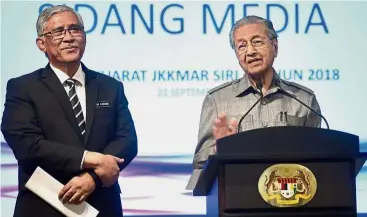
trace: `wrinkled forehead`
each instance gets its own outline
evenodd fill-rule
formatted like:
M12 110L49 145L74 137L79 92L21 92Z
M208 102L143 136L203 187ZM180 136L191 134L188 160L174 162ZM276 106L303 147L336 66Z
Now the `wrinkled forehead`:
M72 12L68 11L64 11L64 12L57 13L51 16L46 22L44 28L46 30L50 30L63 27L66 28L71 27L69 26L81 25L76 14Z
M259 23L254 23L256 24L245 24L237 28L234 32L233 36L235 43L237 43L243 41L250 41L255 38L266 38L267 36L267 31L264 25Z

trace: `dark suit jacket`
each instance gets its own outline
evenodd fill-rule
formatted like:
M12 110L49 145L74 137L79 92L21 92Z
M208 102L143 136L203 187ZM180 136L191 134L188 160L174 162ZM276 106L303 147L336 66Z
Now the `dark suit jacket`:
M63 86L49 65L44 68L8 81L5 106L1 127L5 140L13 151L18 162L19 170L18 174L19 184L19 189L14 216L19 217L57 217L62 215L47 203L25 188L25 184L38 165L65 185L73 177L82 173L80 167L84 150L94 151L121 157L126 161L120 166L121 170L127 166L137 154L137 139L134 124L128 106L128 102L124 94L123 85L114 79L107 76L88 69L82 64L86 79L85 85L86 91L86 131L84 141L82 138L67 94ZM100 217L115 217L122 215L119 186L117 182L112 187L106 188L100 186L88 197L87 201L100 211ZM108 102L110 106L97 106L97 102Z

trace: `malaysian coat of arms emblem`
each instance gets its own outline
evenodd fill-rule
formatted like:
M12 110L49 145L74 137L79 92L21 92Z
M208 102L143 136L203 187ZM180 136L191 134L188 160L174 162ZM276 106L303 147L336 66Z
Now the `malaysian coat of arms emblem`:
M317 183L316 179L314 175L307 167L297 164L276 164L266 169L262 174L259 179L258 185L258 189L260 194L265 201L270 204L277 207L298 207L303 205L311 201L315 194L317 189Z

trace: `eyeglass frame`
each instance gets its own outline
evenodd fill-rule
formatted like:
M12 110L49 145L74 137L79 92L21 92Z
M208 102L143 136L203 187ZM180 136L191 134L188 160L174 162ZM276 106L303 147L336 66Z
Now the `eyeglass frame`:
M256 37L257 38L254 38L252 39L250 44L251 44L254 49L259 48L266 44L266 42L274 40L275 38L268 37L261 42L264 42L260 45L254 45L254 42L252 41L256 40L260 40L260 38L261 38L262 41L264 39L260 37ZM248 49L248 44L246 41L246 50L242 51L241 49L241 51L247 53ZM239 52L240 50L240 46L239 45L237 49L236 47L236 51Z
M68 31L70 35L74 36L72 37L81 36L83 35L81 33L84 33L84 27L79 25L73 25L68 28L59 29L57 28L49 32L44 33L39 36L40 37L41 37L52 34L51 35L52 39L54 40L59 40L64 38L66 34L66 31ZM76 35L75 35L69 30L77 30L81 32ZM61 33L61 32L63 33L59 36L58 36L52 35L56 33ZM55 39L55 37L59 37L57 38Z

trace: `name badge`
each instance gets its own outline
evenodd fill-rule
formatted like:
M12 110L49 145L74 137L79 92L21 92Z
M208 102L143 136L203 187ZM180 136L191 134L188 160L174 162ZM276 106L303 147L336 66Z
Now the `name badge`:
M107 107L111 107L111 106L110 102L106 101L100 101L96 103L96 107L99 108Z

